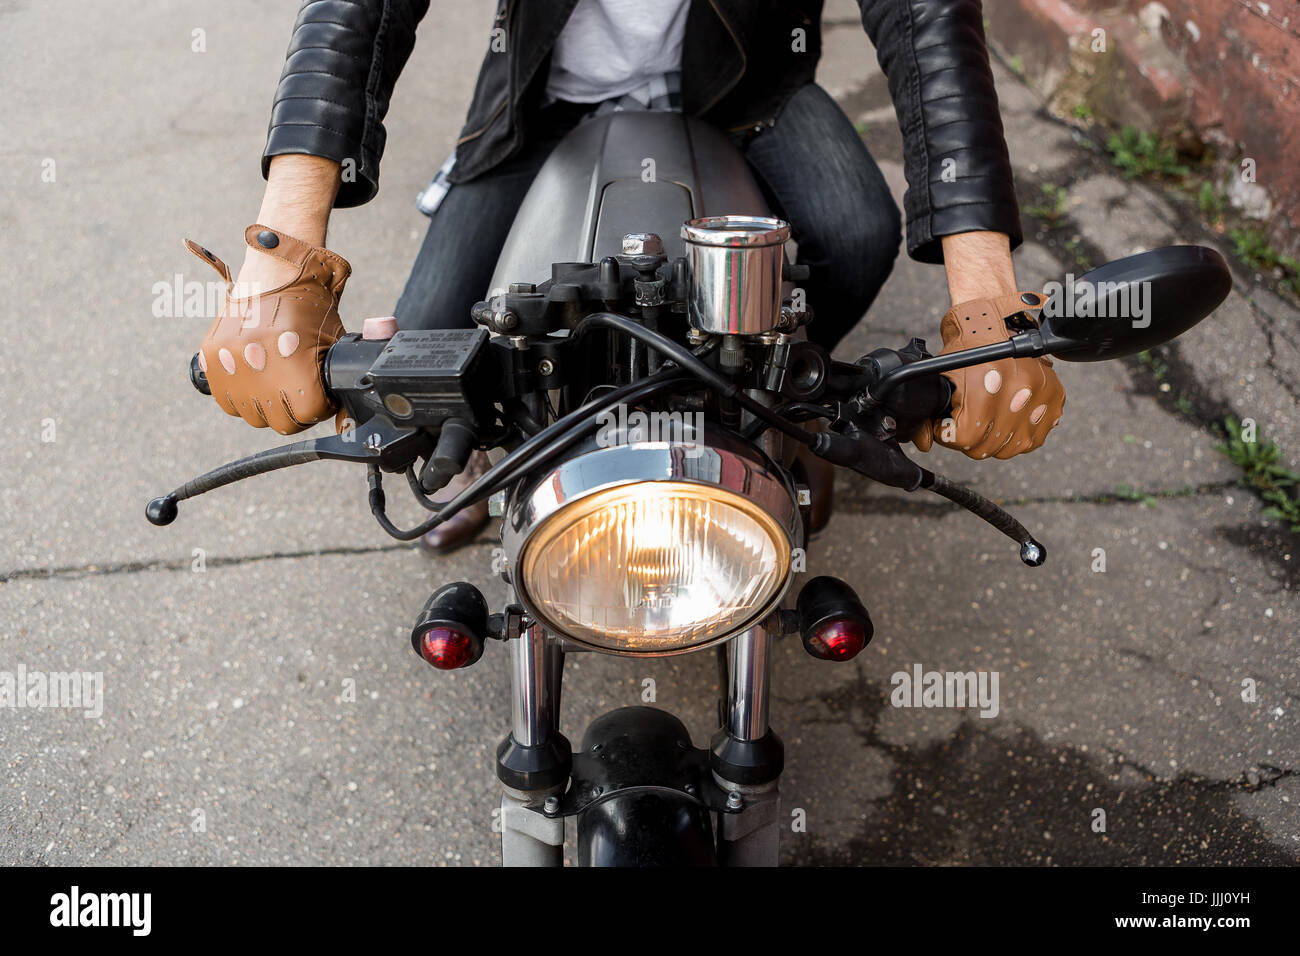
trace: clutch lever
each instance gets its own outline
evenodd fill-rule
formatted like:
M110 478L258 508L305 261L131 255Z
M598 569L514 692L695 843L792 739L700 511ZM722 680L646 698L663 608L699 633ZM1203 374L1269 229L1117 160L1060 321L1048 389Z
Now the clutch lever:
M895 437L881 438L851 423L843 432L818 432L810 448L815 454L835 464L850 468L876 481L911 492L923 488L942 496L982 519L1020 545L1020 558L1027 566L1036 567L1044 563L1047 550L1016 518L982 495L918 465L903 453Z
M284 468L322 459L364 462L390 472L402 471L429 449L431 440L427 434L415 428L399 428L382 416L376 416L357 428L342 434L304 440L264 451L223 465L193 479L166 495L151 500L146 509L146 517L153 525L164 526L174 521L178 513L178 502L244 479Z

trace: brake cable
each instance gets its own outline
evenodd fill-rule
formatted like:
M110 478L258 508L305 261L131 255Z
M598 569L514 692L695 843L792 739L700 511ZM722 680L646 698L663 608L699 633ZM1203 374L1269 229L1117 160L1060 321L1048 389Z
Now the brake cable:
M647 328L634 320L616 313L604 312L586 316L576 324L569 338L574 342L594 326L604 326L615 329L666 354L684 370L698 377L724 398L731 399L751 414L804 445L812 446L813 440L806 430L774 413L764 405L745 394L741 385L706 364L689 350L662 334Z
M585 404L530 438L491 468L472 485L444 504L424 522L411 529L398 529L387 517L381 475L377 466L370 466L370 510L385 532L398 540L415 540L465 508L481 502L566 448L586 431L596 426L599 413L617 404L641 401L686 381L680 369L670 365L642 381L619 388Z

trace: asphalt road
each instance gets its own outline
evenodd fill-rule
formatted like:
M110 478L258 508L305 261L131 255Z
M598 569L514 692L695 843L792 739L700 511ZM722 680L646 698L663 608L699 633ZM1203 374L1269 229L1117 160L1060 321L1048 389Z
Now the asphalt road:
M81 0L0 0L0 76L7 100L0 141L0 294L7 340L0 356L6 439L0 469L0 670L103 672L103 713L0 707L0 864L493 864L494 750L509 723L504 654L493 652L467 671L437 675L412 657L406 634L417 609L438 582L489 579L492 537L436 563L384 537L365 511L363 478L345 465L321 463L190 501L167 531L145 524L142 504L192 474L277 440L220 413L191 389L183 372L208 320L155 314L160 285L209 280L178 241L189 235L232 262L260 197L259 156L294 4L144 0L124 7ZM815 542L809 573L833 572L859 585L877 627L872 647L848 666L813 661L791 640L779 646L772 722L788 743L783 803L808 821L783 844L788 863L1256 863L1300 860L1296 540L1269 521L1218 453L1206 421L1182 413L1138 363L1059 367L1070 397L1063 423L1042 451L1010 462L971 463L939 448L928 463L1007 500L1052 552L1045 568L1026 570L995 531L938 503L841 479L836 524ZM380 197L335 217L330 244L355 267L344 303L346 324L391 312L424 227L411 200L451 147L467 104L494 4L437 2L393 101ZM1065 230L1037 228L1017 259L1025 287L1071 270L1065 240L1102 260L1171 241L1214 241L1151 189L1118 180L1069 128L1050 120L1011 73L996 72L1024 205L1036 202L1041 181L1070 187ZM1182 339L1174 389L1212 398L1285 438L1294 433L1295 312L1244 274L1223 312ZM564 728L573 740L604 709L641 702L644 679L654 678L656 705L679 712L701 744L712 730L717 679L711 654L642 663L580 654L566 671ZM832 2L821 79L854 117L901 198L900 145L882 79L848 2ZM842 348L847 358L917 333L938 342L942 274L902 258L876 309ZM999 672L1000 713L892 707L890 675L920 664L926 669Z

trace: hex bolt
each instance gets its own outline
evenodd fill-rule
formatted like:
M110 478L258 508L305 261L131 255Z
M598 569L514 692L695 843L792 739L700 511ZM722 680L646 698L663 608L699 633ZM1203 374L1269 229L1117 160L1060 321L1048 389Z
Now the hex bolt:
M738 791L732 791L728 794L726 803L729 808L738 809L743 806L743 799L741 795Z
M559 812L560 802L557 796L552 795L545 798L543 809L544 813L550 817Z
M636 233L623 236L621 246L623 256L663 255L663 245L661 237L652 233Z

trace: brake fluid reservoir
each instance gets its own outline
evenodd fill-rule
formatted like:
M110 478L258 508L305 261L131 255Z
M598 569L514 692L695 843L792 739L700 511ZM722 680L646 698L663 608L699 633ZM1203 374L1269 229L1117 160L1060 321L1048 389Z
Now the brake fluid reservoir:
M710 334L762 334L776 328L780 313L784 243L790 238L790 224L775 218L747 216L722 216L694 219L683 224L681 236L685 242L693 277L689 308L690 322L696 328Z

